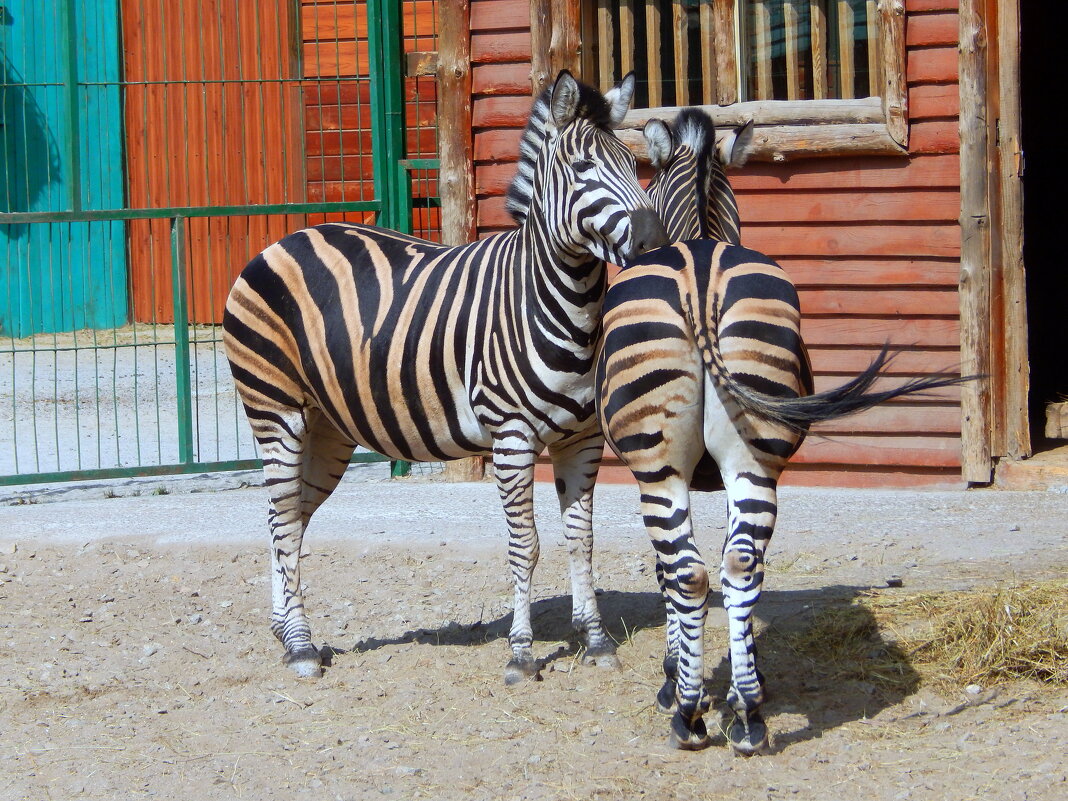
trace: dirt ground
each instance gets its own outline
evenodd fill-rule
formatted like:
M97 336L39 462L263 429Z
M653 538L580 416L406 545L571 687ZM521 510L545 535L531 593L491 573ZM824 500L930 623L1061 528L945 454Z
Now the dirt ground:
M506 572L503 518L492 484L449 485L427 479L388 481L367 467L342 486L312 524L303 567L314 637L333 652L323 679L300 680L281 667L281 649L268 630L269 599L264 490L236 475L4 493L0 502L0 799L228 798L403 799L922 799L1043 801L1068 798L1068 692L1029 684L939 691L915 676L895 692L860 680L840 680L831 669L791 652L785 639L819 608L865 594L976 587L1068 573L1068 493L784 490L759 619L761 657L770 692L771 754L751 759L734 758L722 739L701 753L674 752L667 745L668 720L653 711L662 655L663 615L634 487L600 486L597 497L597 579L603 616L620 644L621 672L581 666L570 638L566 560L551 487L539 485L537 499L544 551L535 578L534 624L544 680L507 688L502 683L511 592ZM694 506L703 552L714 563L723 530L723 495L699 495ZM712 686L726 691L723 612L713 611L708 630Z

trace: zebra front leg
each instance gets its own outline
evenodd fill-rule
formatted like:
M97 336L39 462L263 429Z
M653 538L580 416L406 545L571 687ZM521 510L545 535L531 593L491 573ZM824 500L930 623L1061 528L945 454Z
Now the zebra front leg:
M777 512L776 478L761 472L744 471L731 474L724 473L728 502L728 533L724 546L721 573L724 606L728 617L730 644L731 687L726 700L734 717L726 733L735 752L749 756L765 751L768 745L768 730L761 713L764 696L763 680L758 669L753 624L753 612L760 597L764 572L764 553L774 529Z
M668 608L668 652L664 661L665 683L657 697L658 707L666 711L670 708L664 696L673 689L675 708L671 723L671 744L680 749L695 750L707 747L711 741L703 719L711 700L704 688L704 633L709 585L708 571L693 539L686 482L676 474L672 480L660 483L656 488L641 486L641 503L644 522L657 555L658 565L657 577Z
M592 516L594 487L604 445L604 438L597 429L593 434L565 445L550 447L569 557L573 607L572 625L585 639L584 664L610 668L620 668L615 644L606 634L597 604L593 578L593 545Z
M531 600L531 578L540 554L540 546L534 518L533 497L534 464L537 454L533 444L533 434L525 430L513 428L499 431L494 438L493 465L509 531L508 558L514 584L513 621L509 633L509 643L513 656L505 668L505 684L512 685L526 679L540 679L539 670L532 653Z

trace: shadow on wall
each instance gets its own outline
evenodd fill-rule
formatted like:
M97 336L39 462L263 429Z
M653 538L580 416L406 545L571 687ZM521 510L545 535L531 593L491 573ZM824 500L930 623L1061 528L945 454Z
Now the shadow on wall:
M49 129L46 117L24 78L9 61L5 53L0 62L0 167L0 213L32 211L39 210L36 205L50 185L59 183L61 179L61 165L56 141ZM26 236L28 224L8 224L3 226L3 231L9 239L20 239ZM10 11L0 5L0 26L10 27L14 22Z

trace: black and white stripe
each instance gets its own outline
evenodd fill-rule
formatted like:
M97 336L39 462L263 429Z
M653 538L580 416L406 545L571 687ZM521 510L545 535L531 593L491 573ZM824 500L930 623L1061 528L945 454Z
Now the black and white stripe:
M244 269L227 299L223 336L237 386L261 451L269 491L273 594L272 629L285 646L287 663L302 675L319 675L321 664L304 608L298 559L308 519L336 487L357 444L405 460L437 460L491 453L509 530L509 561L516 588L508 682L536 674L530 619L530 581L539 553L532 506L534 459L547 447L553 461L571 562L575 625L585 633L587 658L614 663L614 646L604 632L595 601L591 565L592 492L603 443L594 412L592 370L605 283L604 260L625 262L667 238L636 178L633 158L611 130L611 121L625 113L634 86L630 76L607 99L564 72L540 101L543 112L530 121L528 135L540 143L530 175L527 211L519 228L460 247L446 247L366 225L326 224L296 232L267 248Z
M729 620L732 684L726 700L736 719L728 733L733 747L742 754L757 753L767 745L767 729L760 714L764 684L757 668L752 623L762 584L764 556L777 516L777 480L811 423L866 409L892 397L954 384L967 379L945 376L926 377L885 392L869 391L887 361L885 352L864 374L841 388L813 395L811 372L801 335L798 296L789 276L768 257L737 245L737 205L715 149L711 123L692 124L696 112L687 111L685 129L702 135L673 136L665 146L663 123L646 128L647 142L661 169L649 190L672 238L715 230L733 240L695 239L650 252L622 271L608 291L598 369L599 409L607 440L638 480L644 520L657 555L657 575L668 609L665 679L657 704L672 714L672 740L681 748L702 748L710 742L702 717L711 702L703 687L703 633L709 585L708 569L694 541L689 509L689 489L727 489L728 523L720 570L720 583Z

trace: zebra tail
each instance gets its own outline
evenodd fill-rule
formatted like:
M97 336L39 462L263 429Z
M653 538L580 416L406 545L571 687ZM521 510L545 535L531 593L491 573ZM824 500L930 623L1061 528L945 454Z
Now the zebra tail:
M870 390L876 381L885 376L889 364L897 354L886 343L868 368L856 377L840 386L818 393L796 397L785 397L766 394L745 385L728 368L719 350L718 337L711 336L706 326L698 324L694 329L704 365L715 382L726 390L734 401L747 411L765 420L779 424L803 434L812 424L839 418L866 410L894 398L911 395L923 395L938 389L960 385L986 377L982 375L959 376L943 373L913 378L891 389L876 391ZM691 313L691 322L698 322Z

